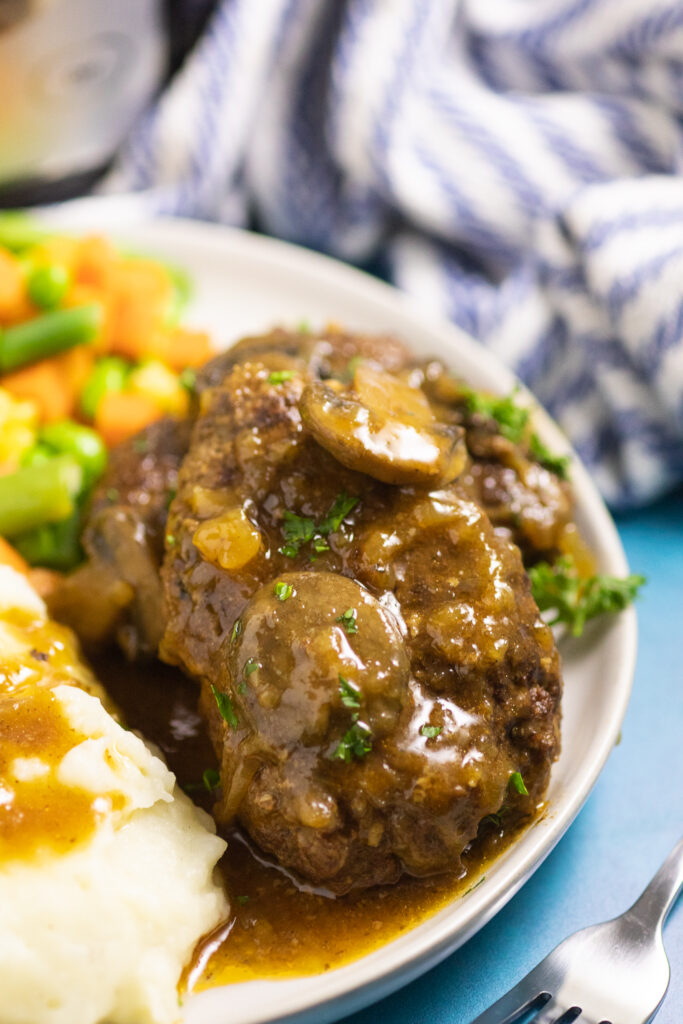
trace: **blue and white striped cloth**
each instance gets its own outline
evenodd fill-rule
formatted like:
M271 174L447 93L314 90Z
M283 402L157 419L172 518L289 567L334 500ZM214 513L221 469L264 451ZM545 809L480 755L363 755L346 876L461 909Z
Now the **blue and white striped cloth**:
M266 232L358 262L382 260L390 278L435 311L443 312L513 367L564 427L610 502L623 506L654 498L683 477L683 0L223 0L195 49L155 106L144 115L105 182L106 191L147 190L154 210L240 224L254 215Z

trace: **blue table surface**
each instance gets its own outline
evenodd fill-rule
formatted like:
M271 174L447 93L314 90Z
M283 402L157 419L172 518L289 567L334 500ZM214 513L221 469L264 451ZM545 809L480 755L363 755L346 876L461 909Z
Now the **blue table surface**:
M614 749L586 805L559 844L524 887L486 927L439 966L405 988L369 1008L344 1019L344 1024L375 1024L379 1020L397 1024L468 1024L569 934L578 929L621 913L638 895L683 832L683 490L655 505L616 519L632 570L645 574L649 581L639 602L639 651L633 693L623 727L621 743ZM664 936L673 978L656 1024L683 1024L683 898L669 917Z

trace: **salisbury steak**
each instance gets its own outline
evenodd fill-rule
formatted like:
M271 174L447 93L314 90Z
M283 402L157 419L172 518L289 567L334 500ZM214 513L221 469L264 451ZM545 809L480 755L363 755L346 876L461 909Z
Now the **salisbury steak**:
M215 811L220 822L240 821L259 844L300 875L335 892L396 879L405 870L418 875L455 868L483 818L505 805L511 815L531 812L545 789L559 743L560 668L551 632L539 618L519 551L483 510L462 426L425 387L425 372L391 353L390 374L383 367L380 345L367 360L345 366L329 339L327 380L295 344L289 351L253 343L210 367L169 513L162 575L165 622L160 654L202 682L202 703L221 762L222 795Z

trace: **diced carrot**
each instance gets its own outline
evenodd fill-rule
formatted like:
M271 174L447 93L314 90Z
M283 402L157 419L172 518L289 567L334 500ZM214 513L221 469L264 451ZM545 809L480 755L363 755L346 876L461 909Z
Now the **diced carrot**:
M28 310L29 314L32 308L27 298L21 265L13 256L4 249L0 248L0 320L4 323L12 323Z
M61 369L59 357L54 357L5 375L1 380L1 384L16 397L30 399L36 403L40 411L41 418L47 422L71 417L75 402L75 396Z
M81 345L58 355L5 375L0 380L0 384L16 397L33 400L38 407L41 421L50 422L72 417L76 413L79 395L92 369L95 353L89 345Z
M27 294L24 294L15 306L6 309L5 313L0 316L0 323L4 328L28 321L39 315L40 312L31 302Z
M172 298L172 282L164 267L149 260L131 259L121 261L112 272L110 299L110 329L111 351L134 361L139 360L149 353L153 338L164 329L164 323Z
M148 349L146 354L160 360L172 369L179 372L188 367L197 367L202 365L214 354L210 338L207 332L180 327L168 332L161 332L151 340L152 348Z
M29 570L29 565L17 551L2 537L0 537L0 564L9 566L14 569L23 574L28 574Z
M115 248L108 240L100 236L89 236L79 240L75 255L74 268L74 274L77 282L94 286L101 289L108 289L111 285L112 274L119 258Z
M108 392L103 395L97 407L94 424L95 429L99 432L109 447L118 444L161 417L162 411L149 397L131 392Z

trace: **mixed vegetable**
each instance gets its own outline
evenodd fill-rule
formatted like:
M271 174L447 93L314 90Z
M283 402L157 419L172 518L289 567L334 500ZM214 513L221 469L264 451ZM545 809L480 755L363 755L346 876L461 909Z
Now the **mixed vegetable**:
M202 364L213 354L208 334L181 326L180 319L191 293L190 281L182 271L150 258L120 251L107 239L97 236L79 238L48 232L21 213L4 213L0 215L0 536L11 541L15 550L27 563L66 571L81 558L79 539L82 511L93 486L106 467L108 449L167 413L182 416L187 410L193 368Z

